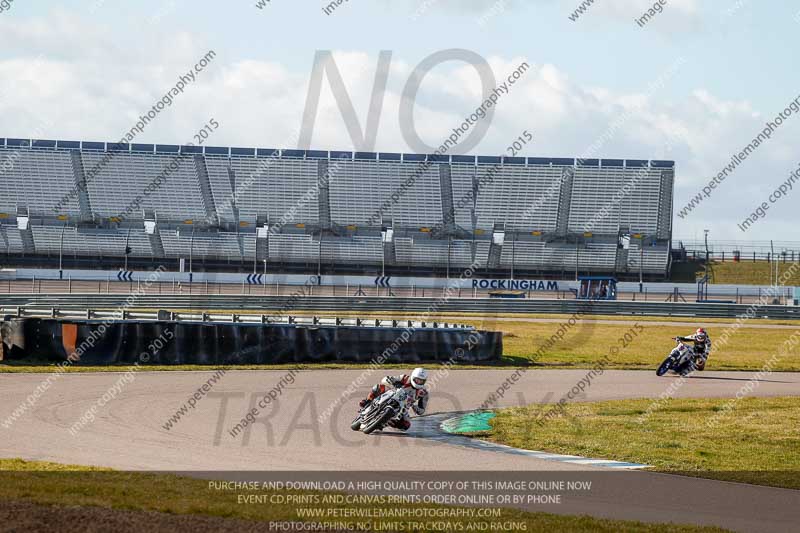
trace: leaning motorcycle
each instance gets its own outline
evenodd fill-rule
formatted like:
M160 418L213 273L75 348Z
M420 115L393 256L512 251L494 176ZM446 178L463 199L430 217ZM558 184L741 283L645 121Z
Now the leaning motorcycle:
M694 362L694 353L690 346L682 341L678 340L678 344L671 352L667 358L661 363L656 372L657 376L662 376L671 370L677 373L680 373L688 368L690 371L695 369Z
M406 414L409 406L408 399L408 392L403 388L396 388L398 389L388 390L360 410L357 416L351 424L351 429L355 431L361 430L364 434L369 434L377 430L382 430L393 420L401 420Z

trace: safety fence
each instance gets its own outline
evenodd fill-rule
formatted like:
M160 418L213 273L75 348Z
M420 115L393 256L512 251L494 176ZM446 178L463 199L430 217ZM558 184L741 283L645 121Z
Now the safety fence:
M595 301L587 308L586 300L564 299L523 299L412 297L350 296L308 296L294 299L290 309L286 309L287 298L282 296L184 295L144 296L136 298L136 309L156 310L160 309L223 310L234 312L250 311L259 312L284 309L283 314L294 314L298 311L327 312L331 311L405 313L424 313L434 309L437 314L450 313L474 313L486 315L527 314L572 314L579 311L586 314L639 316L661 316L734 318L754 310L754 318L787 319L800 319L800 307L775 305L772 298L754 304L674 302L614 301ZM110 294L94 295L27 294L23 295L0 295L0 308L30 307L41 309L115 309L124 304L127 296Z

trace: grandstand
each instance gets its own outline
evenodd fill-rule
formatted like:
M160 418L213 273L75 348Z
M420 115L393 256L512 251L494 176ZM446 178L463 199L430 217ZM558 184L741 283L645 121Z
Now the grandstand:
M428 274L472 265L486 274L527 273L545 278L604 273L625 277L665 278L669 271L674 163L670 161L474 156L291 150L14 139L0 139L0 259L6 264L51 264L117 266L125 256L131 265L145 267L192 258L196 268L247 271L256 265L276 271L374 272Z

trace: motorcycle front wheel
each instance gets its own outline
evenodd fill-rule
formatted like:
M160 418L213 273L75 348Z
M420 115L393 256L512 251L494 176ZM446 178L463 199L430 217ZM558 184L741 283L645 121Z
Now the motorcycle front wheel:
M386 411L364 426L362 430L364 434L369 434L373 432L379 428L383 428L395 414L392 409L387 409Z
M667 372L670 368L671 364L671 357L669 357L663 361L656 371L656 375L658 376L662 376L667 373Z
M353 431L359 431L361 427L361 415L359 412L359 415L352 421L350 426Z

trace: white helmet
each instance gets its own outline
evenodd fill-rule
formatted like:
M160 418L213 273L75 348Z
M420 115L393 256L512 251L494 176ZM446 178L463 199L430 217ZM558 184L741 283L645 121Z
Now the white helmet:
M418 367L413 370L411 374L410 381L411 385L416 389L423 388L427 380L428 376L428 372L424 368Z

